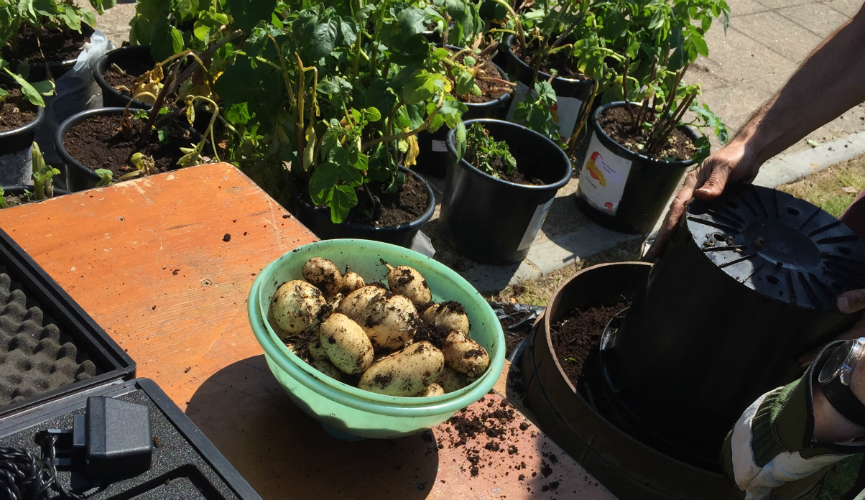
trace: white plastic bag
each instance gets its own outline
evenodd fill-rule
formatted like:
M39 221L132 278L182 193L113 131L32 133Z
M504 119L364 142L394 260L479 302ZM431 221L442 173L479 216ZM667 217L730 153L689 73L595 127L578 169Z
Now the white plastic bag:
M92 74L92 68L100 57L115 47L101 31L97 30L90 36L90 42L85 44L73 68L67 73L56 79L56 94L46 99L46 109L45 120L36 135L36 140L40 147L47 163L58 163L62 161L57 154L54 143L55 131L64 120L77 113L90 109L102 107L102 93Z

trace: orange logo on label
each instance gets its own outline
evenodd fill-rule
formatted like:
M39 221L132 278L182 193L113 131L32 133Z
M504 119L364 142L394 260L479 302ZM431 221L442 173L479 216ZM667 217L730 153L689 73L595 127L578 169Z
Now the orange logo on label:
M606 178L604 174L598 167L596 162L600 161L603 165L603 159L598 152L594 152L591 156L586 162L585 166L589 171L591 177L597 180L602 187L606 187Z

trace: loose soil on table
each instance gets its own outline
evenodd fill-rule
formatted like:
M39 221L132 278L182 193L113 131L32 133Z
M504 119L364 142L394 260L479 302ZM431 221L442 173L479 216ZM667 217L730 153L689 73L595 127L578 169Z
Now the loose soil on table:
M14 61L20 61L26 59L31 63L45 62L45 58L50 62L66 61L77 58L83 44L89 41L90 36L67 29L63 30L55 28L51 29L47 28L39 35L38 43L34 32L28 26L24 26L17 35L4 46L0 52L3 58L11 62L13 69L18 65Z
M476 96L470 93L465 95L460 95L456 96L459 101L466 103L481 104L493 101L502 96L505 92L500 90L493 92L492 89L500 89L506 86L504 84L483 80L480 77L496 78L506 80L505 76L491 63L484 66L476 77L475 82L481 90L481 96ZM466 54L456 57L456 62L462 63Z
M183 155L179 147L191 147L193 141L187 130L173 130L166 144L159 144L154 133L150 141L143 149L139 150L134 146L145 125L145 120L131 120L133 131L129 139L121 131L121 115L91 117L71 128L65 138L64 145L69 154L79 162L94 170L102 168L112 170L115 179L136 169L129 161L132 154L139 152L154 159L158 172L164 172L178 168L177 162Z
M554 349L559 362L572 384L576 387L586 359L592 351L598 347L604 329L608 322L619 312L630 305L630 301L623 301L614 304L591 308L584 311L577 309L571 311L551 326L551 337Z
M533 157L525 157L517 159L517 165L514 171L508 175L507 170L507 166L501 157L497 157L490 162L490 166L494 169L499 179L516 184L529 185L545 185L543 181L534 177L529 177L523 172L530 172L537 171L541 169L546 159ZM468 163L474 166L475 162L475 157L471 142L469 142L465 158ZM484 134L489 137L489 132L484 128Z
M630 116L625 106L610 108L599 117L599 123L603 130L617 143L638 154L643 154L637 146L645 144L651 131L641 127L633 127ZM669 137L668 142L657 157L661 159L672 158L678 161L688 160L693 157L696 152L696 148L691 140L680 129L675 129ZM634 113L640 108L634 107Z
M557 73L557 76L564 78L586 81L590 78L576 70L572 69L576 64L568 55L570 51L559 51L541 63L539 70L544 73L551 74L554 69ZM539 48L538 42L531 42L526 53L523 52L516 38L514 42L510 47L515 56L526 64L533 68L534 66L534 58Z
M6 99L0 103L0 132L5 132L17 129L25 126L36 119L37 111L37 107L33 105L24 97L19 89L6 85L0 84L0 88L9 93Z
M132 90L135 80L142 75L153 68L153 64L149 59L144 58L140 59L124 59L116 61L115 64L127 74L122 74L109 65L103 73L104 80L117 90L127 96L132 96Z
M389 194L383 193L382 185L378 183L368 184L373 196L380 200L381 210L379 214L373 214L373 218L367 218L365 214L374 210L374 205L364 191L358 192L358 205L351 210L345 222L356 225L371 227L382 227L402 225L415 221L426 211L429 201L429 197L425 185L413 175L406 175L406 181L395 194ZM309 202L308 186L305 185L301 187L300 197ZM319 212L330 217L330 209L325 206L316 208Z

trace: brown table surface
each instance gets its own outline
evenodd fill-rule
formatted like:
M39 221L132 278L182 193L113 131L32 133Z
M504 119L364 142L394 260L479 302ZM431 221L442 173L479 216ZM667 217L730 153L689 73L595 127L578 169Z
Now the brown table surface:
M451 424L442 424L429 433L395 440L340 441L328 435L319 424L291 403L267 367L247 320L246 299L255 275L273 259L317 238L240 171L226 163L195 167L0 211L0 226L40 264L137 362L137 376L155 380L264 498L572 498L605 500L615 498L521 414L507 424L515 430L502 445L515 445L516 453L486 450L487 437L470 439L464 446L451 446L456 437ZM498 392L469 407L475 414L507 404ZM471 475L470 450L477 450L478 475Z

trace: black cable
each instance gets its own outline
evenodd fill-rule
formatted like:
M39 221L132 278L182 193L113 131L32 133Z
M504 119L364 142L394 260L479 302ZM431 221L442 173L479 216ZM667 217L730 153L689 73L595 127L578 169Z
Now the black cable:
M43 456L41 460L36 454L26 450L13 448L0 448L0 500L49 500L49 494L53 491L60 495L53 497L65 500L84 500L84 497L70 492L58 481L56 468L54 464L56 455L55 445L57 436L45 434L41 443Z

